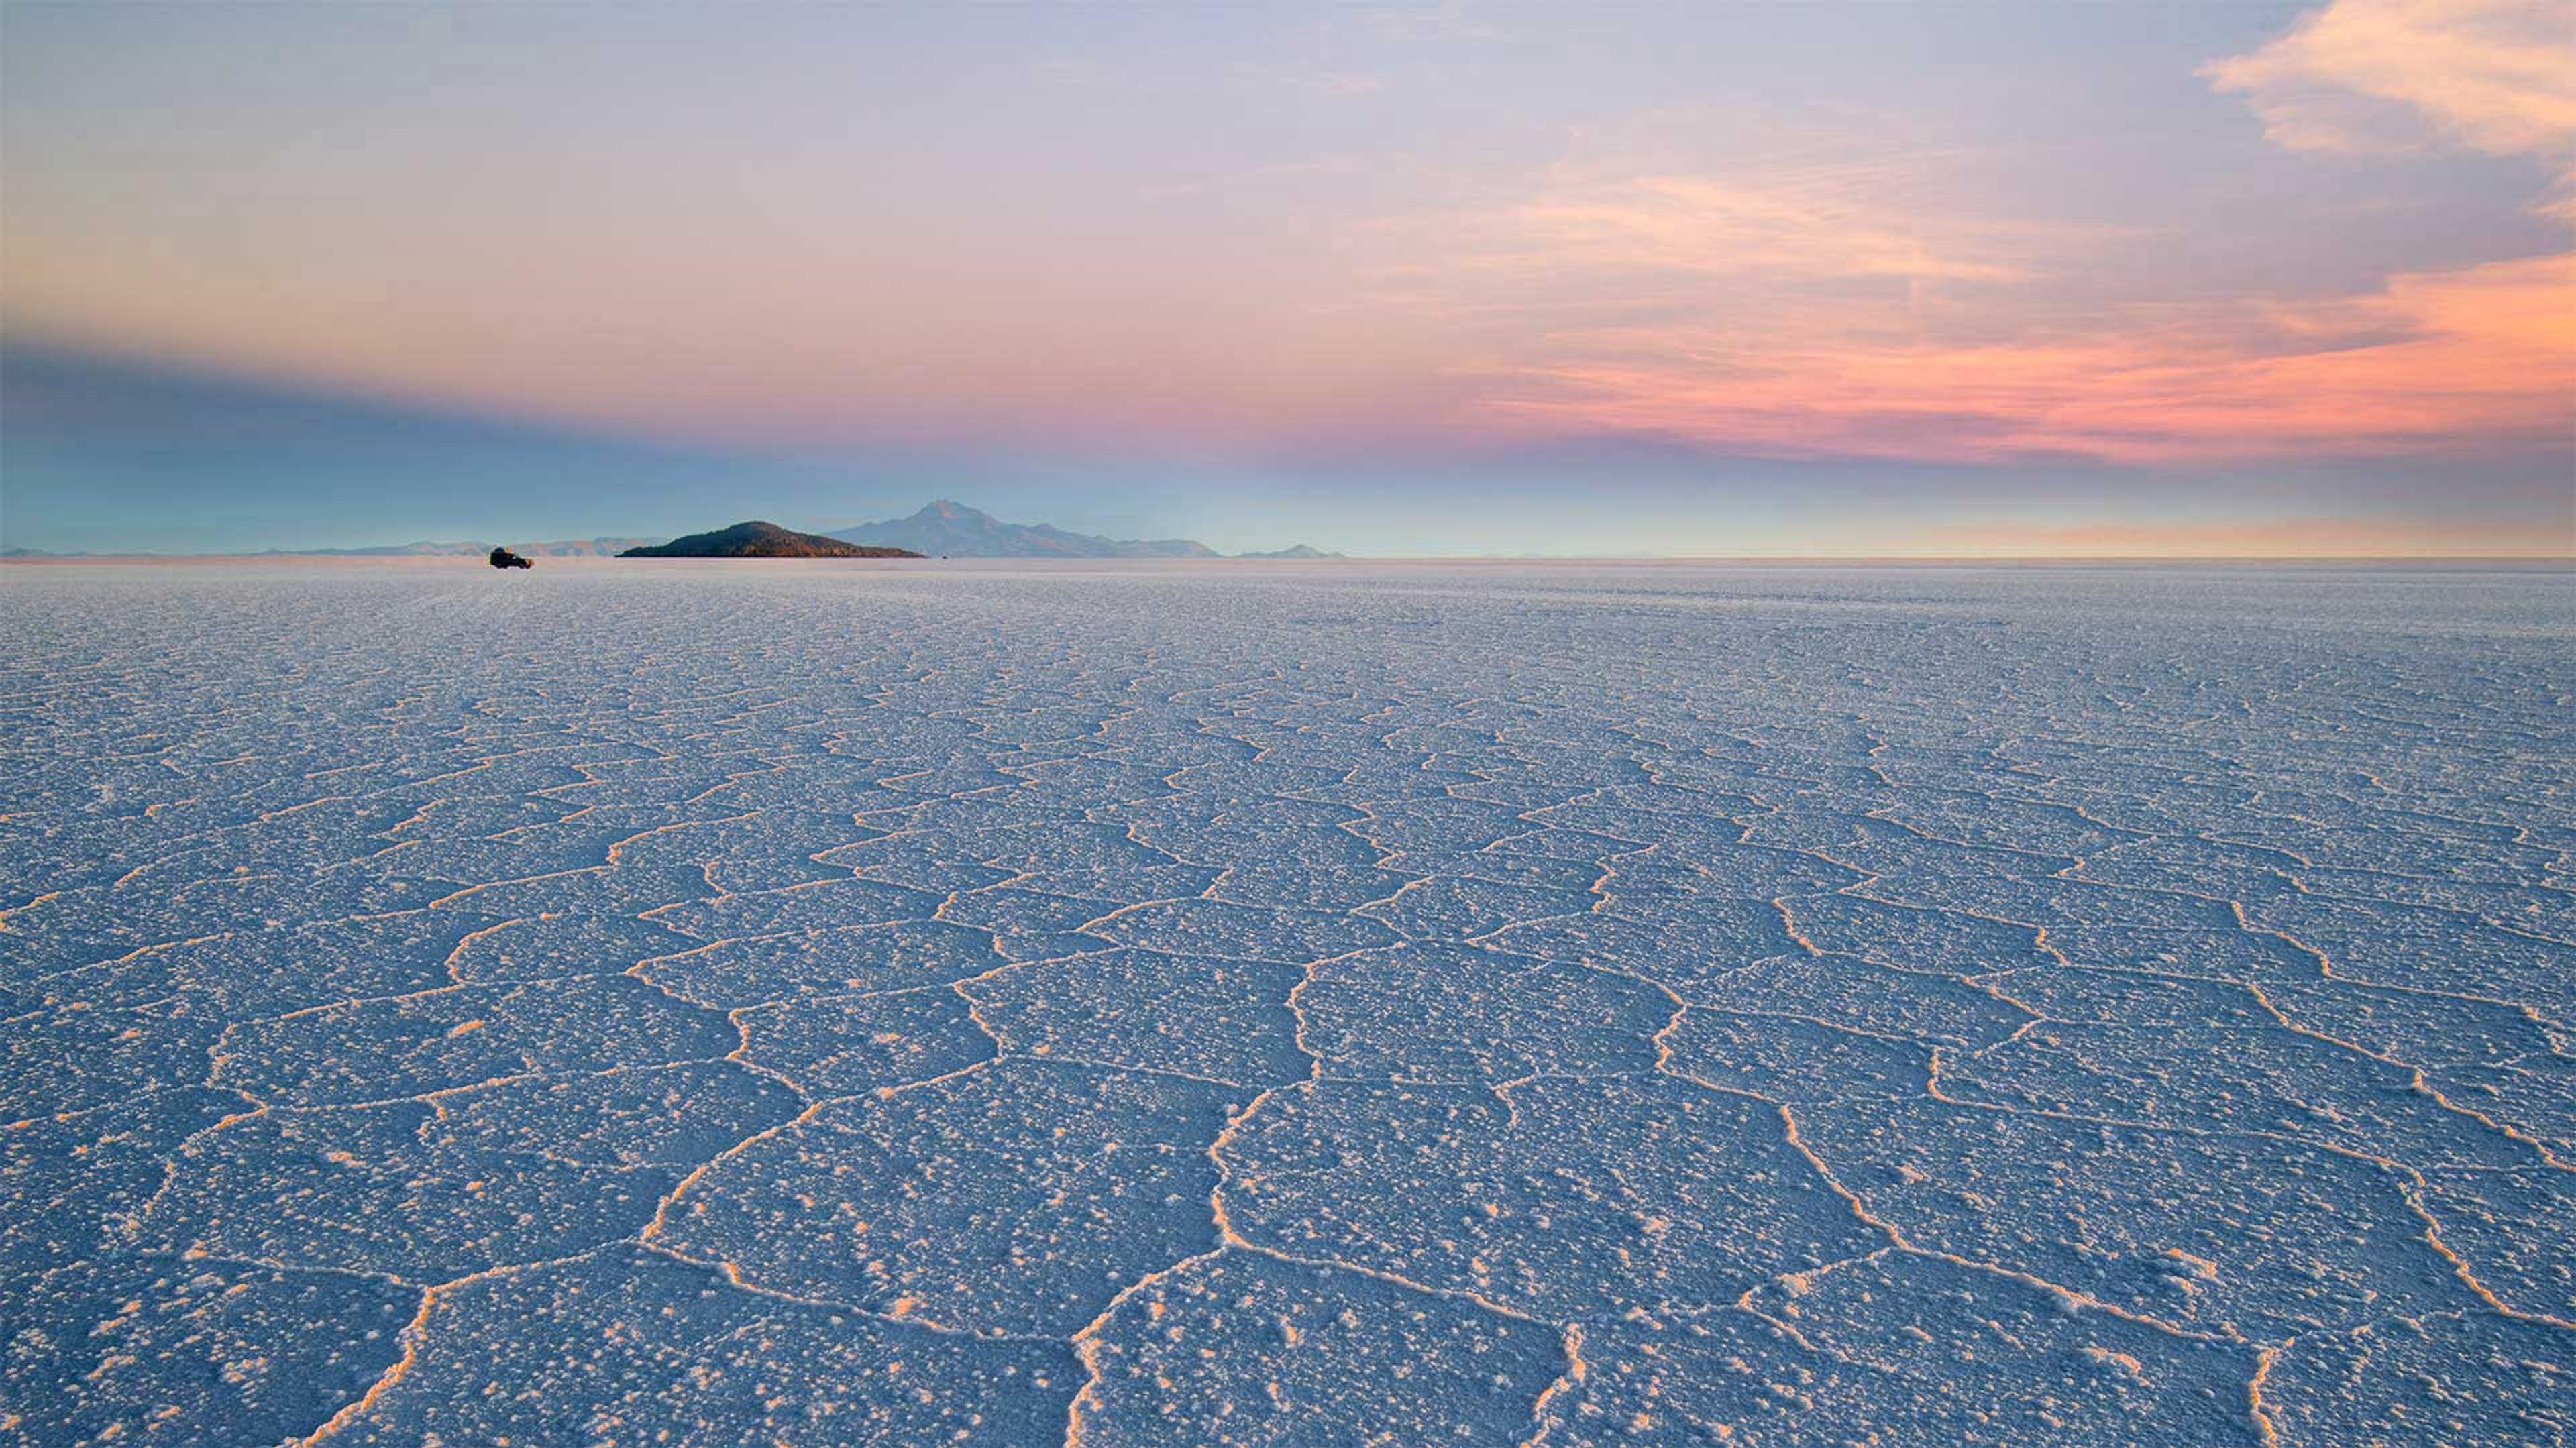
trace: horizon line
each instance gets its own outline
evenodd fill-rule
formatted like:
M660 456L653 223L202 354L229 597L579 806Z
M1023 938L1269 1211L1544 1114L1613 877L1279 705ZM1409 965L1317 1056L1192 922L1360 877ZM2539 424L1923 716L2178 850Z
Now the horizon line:
M640 559L633 562L755 563L760 564L841 563L896 565L923 563L1119 566L1204 566L1241 563L1313 566L1340 563L1863 564L2550 564L2576 568L2576 551L2556 553L2390 554L2151 554L2085 553L1808 554L1788 553L1710 554L1569 553L1345 554L1308 558L1221 554L1213 556L1134 557L942 555L922 558ZM375 553L340 550L273 550L250 552L0 552L0 565L162 564L263 562L350 565L463 565L483 562L479 555ZM595 565L630 561L615 555L546 557L547 565Z

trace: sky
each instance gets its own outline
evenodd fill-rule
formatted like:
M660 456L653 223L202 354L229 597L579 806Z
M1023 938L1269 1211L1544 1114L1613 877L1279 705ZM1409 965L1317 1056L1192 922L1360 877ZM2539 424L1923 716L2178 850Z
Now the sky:
M0 4L0 545L67 551L238 549L669 534L755 517L816 529L906 513L937 496L1091 532L1382 554L2576 554L2576 9L2561 0L2332 0L2324 5L804 6Z

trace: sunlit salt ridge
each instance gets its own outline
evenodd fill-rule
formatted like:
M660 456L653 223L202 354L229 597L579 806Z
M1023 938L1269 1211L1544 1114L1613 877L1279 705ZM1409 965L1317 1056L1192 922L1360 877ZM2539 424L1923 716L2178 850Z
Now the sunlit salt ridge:
M2549 1443L2569 1436L2576 1353L2576 927L2568 575L2546 572L1378 567L864 569L563 564L520 575L421 567L14 568L0 577L8 780L0 829L0 1426L25 1443L2174 1444Z

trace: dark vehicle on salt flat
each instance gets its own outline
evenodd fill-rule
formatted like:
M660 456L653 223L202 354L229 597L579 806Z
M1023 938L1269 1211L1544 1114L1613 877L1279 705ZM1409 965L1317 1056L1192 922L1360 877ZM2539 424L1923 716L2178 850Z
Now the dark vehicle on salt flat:
M489 565L496 569L529 569L533 567L533 560L496 545L488 556Z

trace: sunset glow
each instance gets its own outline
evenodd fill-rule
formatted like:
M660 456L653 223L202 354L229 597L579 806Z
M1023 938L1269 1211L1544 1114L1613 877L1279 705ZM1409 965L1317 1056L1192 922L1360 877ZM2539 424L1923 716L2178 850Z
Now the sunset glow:
M2289 552L2576 549L2576 23L2548 0L2336 0L2305 9L1330 12L1305 21L1247 13L776 11L740 28L702 10L643 10L604 32L554 10L7 7L5 326L14 346L735 459L724 471L773 510L836 523L968 487L1079 523L1129 505L1156 524L1265 542L1282 507L1504 458L1533 549L1584 490L1659 500L1615 552L1682 535L1696 551L1941 551L1963 526L1979 547L2088 548L2157 535ZM120 404L22 388L11 402L10 542L67 547L119 542L69 499L103 485L93 446ZM1855 539L1829 525L1863 495L1941 519ZM1722 513L1781 462L1823 466L1839 483L1772 483L1752 514ZM632 520L563 506L516 531L623 530ZM400 509L333 525L375 536L436 520ZM1041 474L1127 478L1122 505ZM1393 546L1401 531L1345 515L1353 547Z

